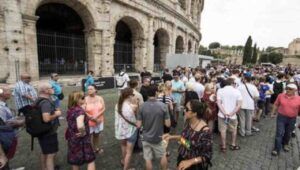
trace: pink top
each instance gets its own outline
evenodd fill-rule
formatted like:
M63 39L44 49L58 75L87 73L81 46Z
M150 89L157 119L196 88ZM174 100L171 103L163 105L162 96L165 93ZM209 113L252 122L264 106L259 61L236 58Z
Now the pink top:
M285 94L286 93L283 93L279 94L275 102L275 105L278 106L278 111L281 115L293 118L296 117L297 117L298 113L300 110L300 97L298 96L290 96L290 97Z
M96 119L96 121L92 120L89 120L89 126L93 127L96 126L96 125L104 122L104 114L105 108L104 103L101 97L97 96L97 102L91 102L88 100L88 96L86 99L86 108L85 110L87 115Z

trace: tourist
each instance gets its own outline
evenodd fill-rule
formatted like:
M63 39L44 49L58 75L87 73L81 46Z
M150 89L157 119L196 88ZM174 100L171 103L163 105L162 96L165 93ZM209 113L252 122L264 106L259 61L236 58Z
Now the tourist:
M275 104L274 103L276 100L278 95L282 93L283 92L285 88L285 84L283 80L284 75L281 73L280 72L277 76L277 78L273 83L273 92L274 92L271 96L271 104Z
M209 127L212 132L214 131L214 123L217 119L217 110L216 95L215 86L213 84L209 83L210 84L206 84L203 97L202 100L207 105L208 109L209 110L205 112L204 119L207 123Z
M168 135L169 134L163 136L164 140L168 143L169 140L177 140L180 144L178 151L179 152L177 160L177 165L178 169L191 170L201 170L208 169L208 165L211 165L212 153L212 136L209 128L204 119L204 115L207 108L206 104L201 103L199 100L192 100L187 103L184 110L185 114L185 118L187 122L183 130L180 135L176 135L172 136Z
M104 119L105 105L104 100L101 96L97 95L96 85L89 85L87 89L87 94L88 94L85 98L85 102L86 102L84 107L86 112L86 114L89 119L89 124L91 137L92 141L92 145L95 153L99 153L99 154L103 153L103 149L100 148L100 135L104 128Z
M146 102L148 99L148 90L150 86L151 79L148 77L147 77L143 79L143 83L141 87L140 92L143 97L143 101Z
M116 86L118 89L118 94L120 95L121 90L126 88L128 87L128 83L130 80L129 76L126 72L126 71L122 69L118 75L116 77Z
M183 94L185 91L185 87L183 82L179 79L180 73L178 71L174 71L173 74L173 78L175 78L171 81L172 83L172 97L174 101L175 105L174 110L174 114L175 124L177 124L180 110L181 110L181 102Z
M143 70L140 74L141 79L142 81L145 77L146 79L146 77L151 79L151 73L147 71L146 67L143 67Z
M68 163L72 165L72 170L79 170L81 165L87 164L87 170L96 170L95 163L95 154L91 143L91 139L89 131L88 118L85 114L85 111L82 106L85 104L85 100L84 93L74 91L69 96L67 116L67 121L68 125L66 133L66 139L68 142Z
M95 84L94 83L94 72L90 70L88 73L88 74L85 80L84 87L84 92L87 92L88 86Z
M42 153L41 158L41 169L44 170L50 170L54 169L54 158L56 154L58 151L58 142L57 131L59 124L58 118L62 113L59 109L55 107L55 105L51 99L51 97L54 93L54 91L50 83L40 83L38 87L39 97L36 102L41 109L43 121L47 123L51 122L52 126L52 130L48 132L48 133L38 137L38 139L41 149Z
M199 100L199 96L198 95L194 90L194 83L188 82L186 84L186 90L184 94L184 106L191 100L195 99Z
M231 140L230 149L233 150L238 150L241 148L236 143L237 127L238 123L237 119L237 115L236 115L240 108L242 103L242 96L239 90L238 91L235 87L234 79L230 78L228 78L225 82L225 87L221 89L218 90L217 95L217 103L219 108L218 117L218 123L219 129L221 136L221 152L226 152L226 136L227 128L231 133L232 137Z
M20 78L22 79L16 83L13 93L14 98L16 107L17 108L19 113L17 114L19 115L25 111L25 107L29 105L32 105L37 98L37 94L36 91L32 85L30 85L31 80L31 76L27 73L23 73Z
M161 169L167 170L167 165L168 163L166 155L166 149L163 144L162 140L162 136L164 132L163 129L163 125L170 127L170 119L167 106L163 103L157 100L155 96L157 91L157 86L151 85L148 91L149 99L141 107L137 116L137 124L138 128L143 127L143 133L142 131L143 141L142 140L143 148L143 156L146 162L146 170L152 170L153 168L152 164L153 156L160 160Z
M274 106L272 112L272 117L275 117L277 113L276 129L275 144L274 149L272 152L272 156L277 156L280 152L282 148L286 153L290 150L289 146L289 142L291 135L291 134L295 127L296 119L300 109L300 97L294 94L297 92L297 86L291 83L286 86L286 92L284 93L279 94L274 104Z
M202 83L201 83L203 78L204 77L200 75L202 74L197 73L195 76L195 80L196 82L194 84L194 91L197 93L200 100L202 99L203 95L205 89Z
M163 82L165 83L167 81L171 81L173 78L168 68L167 67L164 71L162 78Z
M259 96L259 93L257 87L252 84L251 81L251 77L245 75L244 80L238 87L238 89L241 93L242 97L242 102L241 109L239 113L239 120L240 126L239 133L242 137L247 136L251 136L252 134L251 127L252 129L252 119L254 115L253 115L255 108L255 103L257 100Z
M134 100L135 100L137 101L139 106L140 106L144 103L143 96L137 91L138 85L139 84L137 80L133 79L134 80L130 80L129 82L129 86L132 90L133 88Z
M122 155L121 159L121 163L123 166L123 170L128 170L130 167L130 163L133 150L135 143L137 139L138 131L136 125L136 115L138 107L138 103L134 102L133 96L134 97L133 89L129 88L124 88L121 92L118 103L116 106L115 111L115 135L116 139L120 140Z
M266 93L266 100L265 105L265 109L264 113L265 111L265 116L267 116L269 114L271 106L270 107L271 97L274 92L273 91L273 81L270 75L269 74L266 78L266 85L267 85L269 89Z
M9 165L8 161L12 159L16 151L17 143L18 142L17 137L16 130L20 127L24 126L25 122L23 118L19 117L15 117L15 116L9 107L8 108L7 101L11 98L11 94L10 90L8 86L4 86L0 88L0 141L0 169L9 169Z
M263 115L264 115L266 99L267 92L269 91L269 87L266 83L266 81L265 77L260 77L259 80L258 88L259 92L259 98L257 102L258 110L255 115L253 119L253 121L255 121L259 122L262 114Z
M55 105L58 109L60 106L60 100L64 99L63 98L62 88L60 84L58 82L59 77L57 73L52 73L51 76L51 78L49 82L51 85L54 91L54 95L53 96Z

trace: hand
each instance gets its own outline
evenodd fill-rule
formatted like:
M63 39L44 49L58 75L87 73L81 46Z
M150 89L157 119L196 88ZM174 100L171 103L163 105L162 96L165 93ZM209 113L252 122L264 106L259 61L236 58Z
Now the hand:
M275 118L276 116L276 114L275 113L271 113L271 118Z
M171 136L170 134L164 134L162 137L163 140L169 141Z
M1 155L0 158L0 169L1 169L7 164L8 160L5 155Z
M178 170L184 170L192 166L193 165L193 161L191 160L185 160L181 162L180 163L178 167Z
M56 116L58 117L62 115L62 112L60 110L56 110L55 113Z

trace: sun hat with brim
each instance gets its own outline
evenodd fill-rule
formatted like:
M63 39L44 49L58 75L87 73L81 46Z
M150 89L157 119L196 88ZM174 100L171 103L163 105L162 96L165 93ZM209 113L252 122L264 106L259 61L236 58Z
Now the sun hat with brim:
M289 84L285 87L290 88L296 90L297 90L297 86L294 84Z

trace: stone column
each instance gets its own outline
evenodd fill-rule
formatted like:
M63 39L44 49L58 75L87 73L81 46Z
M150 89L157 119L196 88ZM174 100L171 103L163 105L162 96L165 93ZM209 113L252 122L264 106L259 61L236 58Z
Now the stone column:
M154 39L153 22L154 19L153 16L149 16L148 23L149 27L148 25L148 35L146 35L147 37L147 45L148 49L146 63L145 62L147 70L151 71L152 72L153 72L154 66L154 44L153 46Z
M20 73L25 71L25 58L23 55L23 50L25 49L22 49L23 41L22 22L22 18L20 10L18 5L18 1L16 0L4 0L5 11L4 12L4 28L5 32L4 37L5 35L6 40L5 42L6 46L5 48L8 60L9 68L8 67L9 72L9 76L7 80L7 83L15 83L18 78L20 74Z
M101 76L105 77L110 76L112 76L114 73L114 58L113 54L114 46L114 37L115 37L113 33L112 34L110 30L104 30L102 36L102 54L101 71Z
M6 47L6 39L5 30L4 15L4 11L1 11L0 16L0 61L1 65L0 70L0 81L1 83L5 83L6 82L8 77L9 77L9 70L10 64L9 66L8 52L5 50L9 48Z
M191 2L193 0L186 0L187 6L186 14L189 20L191 19L191 7L192 9Z
M87 50L88 70L93 70L96 76L100 76L100 71L102 70L100 66L101 66L101 54L102 56L101 49L101 41L102 31L98 29L92 29L89 31L85 31L85 36L87 44L86 46Z
M23 15L22 17L23 21L23 25L24 45L24 51L23 51L25 58L26 68L27 72L31 75L33 80L39 80L39 75L38 52L37 45L38 47L37 41L36 22L38 19L38 17L36 16Z
M135 68L137 71L141 71L143 69L144 61L146 59L144 59L146 55L146 43L144 38L140 37L136 39L133 39L134 52ZM147 69L150 71L154 70L152 69L154 68L148 67L148 65L147 64ZM152 59L149 59L146 61L150 60ZM152 49L154 50L153 47ZM153 41L152 42L153 44ZM153 56L152 57L153 59Z
M172 33L173 33L171 36L171 41L170 41L172 46L171 49L171 53L175 54L176 52L176 46L177 32L177 27L174 22L172 29Z

